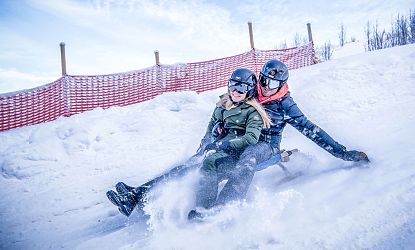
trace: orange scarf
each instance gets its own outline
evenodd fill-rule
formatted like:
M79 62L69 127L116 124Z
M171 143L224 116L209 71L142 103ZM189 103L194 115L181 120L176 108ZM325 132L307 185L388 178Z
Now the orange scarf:
M262 93L260 85L258 84L257 86L258 100L261 104L264 103L265 103L282 98L285 94L286 95L289 90L288 88L288 84L284 84L278 91L278 92L271 96L266 96L268 97L263 96Z

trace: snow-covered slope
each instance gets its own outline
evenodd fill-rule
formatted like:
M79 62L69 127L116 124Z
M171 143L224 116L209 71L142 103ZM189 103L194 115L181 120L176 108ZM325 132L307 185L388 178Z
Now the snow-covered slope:
M167 93L147 102L127 107L116 107L106 110L99 109L48 123L0 133L1 200L0 249L55 249L59 248L80 249L349 249L415 249L415 154L413 125L415 121L415 45L400 47L345 57L291 72L289 83L292 95L307 116L348 148L364 150L372 160L369 168L348 168L352 164L334 158L290 127L286 128L283 140L283 148L298 148L302 151L287 164L287 168L304 170L305 175L283 184L279 183L284 174L279 168L272 167L257 173L245 202L230 205L209 217L205 223L195 224L186 222L186 213L193 205L197 171L182 179L165 184L151 193L146 211L151 217L147 220L140 219L135 211L128 220L106 199L105 192L121 180L132 185L137 185L181 162L194 153L203 134L218 96L224 89L198 94L191 92Z
M350 56L364 53L366 51L365 48L365 44L361 42L357 41L356 42L352 42L344 44L345 45L341 47L341 46L334 47L332 55L332 59L341 59L339 58Z

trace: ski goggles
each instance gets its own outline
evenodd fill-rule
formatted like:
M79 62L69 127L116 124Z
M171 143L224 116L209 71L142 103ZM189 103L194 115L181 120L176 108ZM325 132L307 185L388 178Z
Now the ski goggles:
M249 90L249 85L247 83L231 79L228 82L228 88L230 92L236 91L237 92L241 94L244 94L248 92Z
M270 78L266 76L261 73L260 78L260 86L265 87L266 87L271 90L276 89L282 86L285 82L285 81L274 79Z

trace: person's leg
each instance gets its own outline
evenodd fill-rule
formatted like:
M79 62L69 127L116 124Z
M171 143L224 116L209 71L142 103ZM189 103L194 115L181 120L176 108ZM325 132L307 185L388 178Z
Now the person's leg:
M221 191L217 199L216 204L221 205L225 204L231 201L245 198L247 192L252 181L254 174L256 170L256 165L269 159L273 154L273 150L269 144L264 142L260 142L246 148L239 158L238 162L233 169L228 169L226 175L227 173L228 181L224 187Z
M200 170L200 177L199 186L198 190L196 194L196 207L211 208L214 204L216 200L218 189L218 166L226 164L235 164L235 158L225 153L221 152L216 152L206 157Z
M144 207L143 199L148 191L153 187L162 182L171 180L172 179L181 177L185 175L192 170L198 168L201 164L201 155L195 155L190 158L183 164L179 165L141 185L136 187L130 186L122 182L118 182L115 187L119 197L121 199L128 194L137 202L133 203L129 203L134 206L138 204L140 208ZM113 197L116 195L111 193L111 196ZM115 204L112 198L111 202Z

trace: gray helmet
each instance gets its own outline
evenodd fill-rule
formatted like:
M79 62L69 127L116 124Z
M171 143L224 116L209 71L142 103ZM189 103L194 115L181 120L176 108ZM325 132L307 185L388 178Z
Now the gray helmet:
M267 86L270 89L275 89L280 88L287 82L289 75L288 69L286 65L282 62L277 60L271 60L267 62L266 62L261 71L259 77L260 86L265 87Z
M250 70L246 68L239 68L234 71L231 76L228 82L228 87L229 91L237 91L240 93L247 93L247 98L250 98L254 96L256 91L257 79L254 73Z

